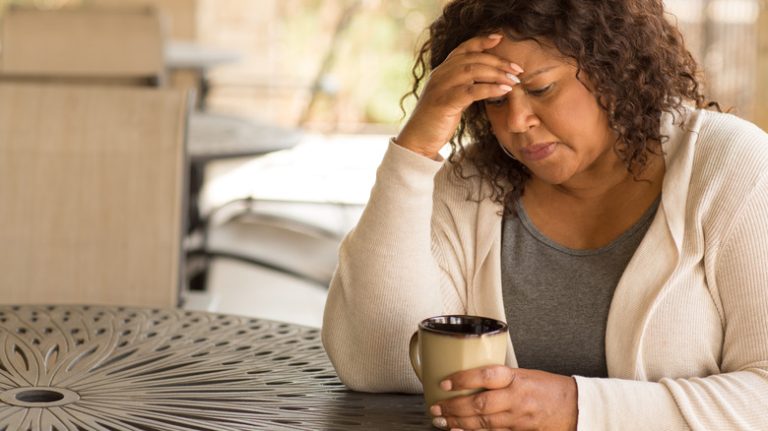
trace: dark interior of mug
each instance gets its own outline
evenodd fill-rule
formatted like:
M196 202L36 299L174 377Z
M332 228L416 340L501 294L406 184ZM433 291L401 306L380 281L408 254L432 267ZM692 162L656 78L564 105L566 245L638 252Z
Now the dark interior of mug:
M454 334L470 334L474 335L491 334L506 331L507 325L503 322L493 319L478 316L458 315L449 315L447 316L439 316L428 319L421 322L420 326L424 329L435 332Z

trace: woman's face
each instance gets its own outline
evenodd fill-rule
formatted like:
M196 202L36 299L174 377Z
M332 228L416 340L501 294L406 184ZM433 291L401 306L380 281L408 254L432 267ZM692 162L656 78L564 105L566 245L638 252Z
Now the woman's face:
M533 177L550 184L565 184L578 181L580 177L588 178L589 173L599 174L604 168L613 169L620 162L612 149L616 136L609 128L607 115L598 105L594 96L576 77L577 68L572 62L566 61L556 49L531 40L513 41L506 38L488 52L521 66L525 70L519 77L522 83L500 98L487 99L483 102L494 133L500 143L532 172Z

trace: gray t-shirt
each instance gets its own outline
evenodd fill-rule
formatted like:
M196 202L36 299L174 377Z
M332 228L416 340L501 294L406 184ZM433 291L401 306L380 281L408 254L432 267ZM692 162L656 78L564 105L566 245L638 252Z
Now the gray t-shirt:
M605 340L606 323L612 296L622 274L649 227L661 200L657 199L636 224L607 246L592 250L575 250L564 247L547 238L533 225L520 202L516 204L518 216L506 216L503 221L501 257L503 300L511 337L520 367L547 371L564 375L577 375L589 377L606 377Z

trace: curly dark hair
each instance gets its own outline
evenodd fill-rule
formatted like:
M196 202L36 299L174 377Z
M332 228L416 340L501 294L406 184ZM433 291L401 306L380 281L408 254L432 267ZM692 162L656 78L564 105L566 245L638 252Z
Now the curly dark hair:
M682 114L683 104L692 102L697 108L720 107L714 102L708 103L700 89L697 63L686 48L680 31L665 18L662 0L453 0L444 7L443 14L429 26L429 37L421 48L412 71L414 82L412 90L406 96L414 95L418 100L418 91L429 71L439 66L458 45L475 36L500 32L515 40L548 41L567 58L575 59L579 81L583 73L588 77L591 90L601 108L607 113L609 125L617 135L615 150L635 179L647 165L649 154L661 154L660 143L667 138L660 133L661 112L674 111ZM475 165L481 179L491 185L491 199L503 205L511 213L514 201L521 196L530 173L522 164L505 156L491 129L482 102L475 102L464 113L456 134L450 142L454 174L465 179L470 178L463 173L462 162L467 161ZM474 144L464 145L467 140Z

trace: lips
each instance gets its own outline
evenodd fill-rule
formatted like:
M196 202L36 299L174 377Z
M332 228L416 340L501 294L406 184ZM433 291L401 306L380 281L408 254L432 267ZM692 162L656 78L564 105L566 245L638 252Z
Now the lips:
M549 142L545 143L540 143L529 145L520 149L520 151L523 158L528 161L538 161L543 159L547 157L552 154L555 150L558 143L556 142Z

